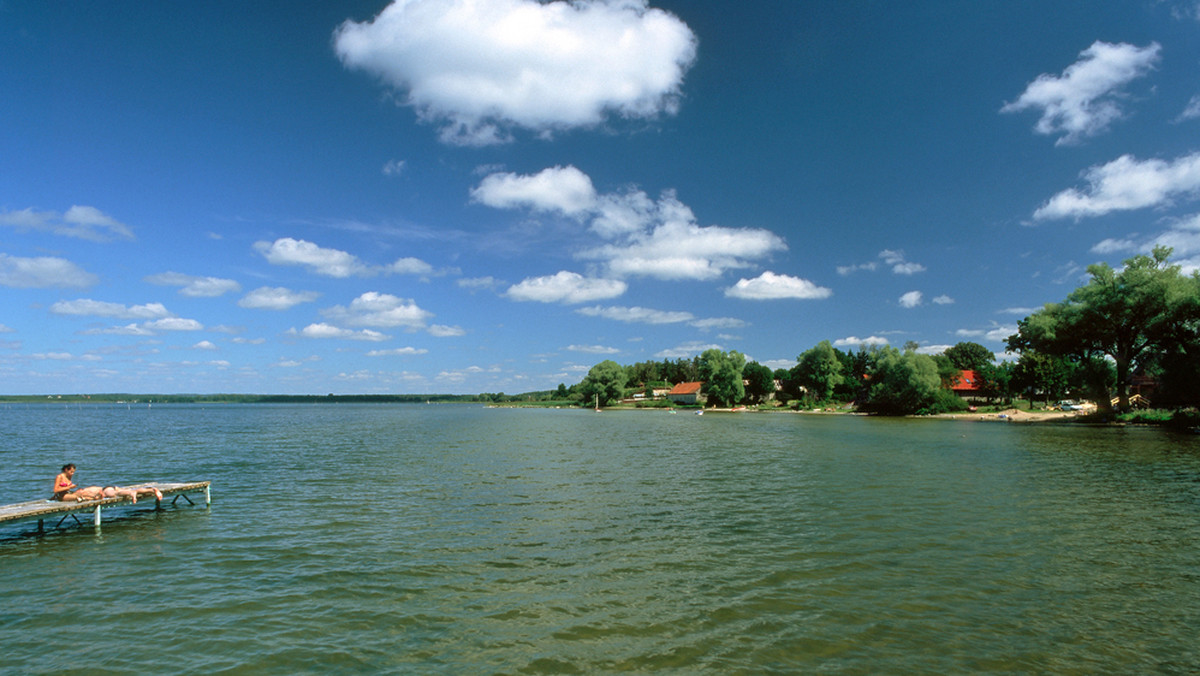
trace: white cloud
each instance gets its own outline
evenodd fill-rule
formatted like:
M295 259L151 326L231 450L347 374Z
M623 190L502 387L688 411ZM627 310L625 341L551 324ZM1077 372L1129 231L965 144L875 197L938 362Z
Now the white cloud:
M622 295L628 287L623 281L607 279L586 278L576 272L560 271L554 275L530 278L510 287L505 294L511 299L520 301L557 302L572 304L611 298Z
M984 336L988 341L1002 343L1006 341L1009 336L1017 333L1018 329L1017 325L997 325L985 332Z
M134 239L133 233L128 227L92 206L72 206L65 214L49 211L39 212L29 208L23 210L0 213L0 226L9 226L21 231L36 231L100 242L116 239Z
M721 345L697 342L692 342L666 349L654 355L657 359L673 359L689 358L701 354L709 349L724 349Z
M744 299L759 300L786 299L821 299L829 297L833 292L828 288L819 286L808 280L767 271L753 279L741 279L732 287L725 289L725 296Z
M686 312L653 310L648 308L611 306L607 307L593 306L577 309L577 313L582 315L602 318L630 323L642 323L655 325L687 322L695 319L693 314Z
M489 276L474 278L464 278L456 281L456 285L471 291L480 290L489 290L494 289L502 283L493 277Z
M699 280L715 279L730 269L749 267L752 261L764 258L773 252L786 249L783 240L769 230L697 225L690 210L677 200L672 193L668 193L658 202L653 222L643 224L643 229L625 238L618 244L606 245L584 251L580 257L607 261L610 271L618 275L638 275L670 280L690 279Z
M199 342L192 346L193 350L194 349L213 351L219 349L215 344L208 340L204 340Z
M378 342L390 339L390 337L380 332L368 329L355 331L334 326L327 323L314 323L297 332L294 328L288 332L305 338L324 339L331 338Z
M354 299L348 307L338 306L321 311L323 315L335 321L352 326L381 327L385 328L400 327L413 330L425 328L425 323L433 314L420 308L413 300L400 298L393 295L374 292L367 292Z
M155 336L155 332L136 324L129 324L121 327L113 327L94 329L90 329L80 332L84 335L111 335L134 336Z
M860 338L856 336L850 336L845 338L834 340L833 343L834 347L847 347L876 346L886 345L890 342L886 338L877 336L871 336L864 338Z
M866 262L868 263L844 266L837 266L836 269L837 273L842 276L847 276L860 270L873 271L877 270L877 264L874 262Z
M403 257L394 262L387 268L389 272L396 274L426 275L433 272L433 267L428 263L419 259L410 257Z
M407 163L403 160L392 159L386 163L382 169L382 174L389 176L395 176L400 175L404 170Z
M932 302L939 305L947 305L952 304L955 302L953 298L943 294L936 297L932 299Z
M1135 250L1140 246L1134 239L1123 239L1107 238L1094 245L1090 250L1093 253L1102 254L1102 255Z
M512 173L497 173L486 176L471 192L472 200L494 208L506 209L527 208L537 211L557 211L569 216L585 213L593 207L596 201L596 193L590 177L573 166L556 166L532 175L519 175Z
M1113 211L1131 210L1168 204L1173 197L1180 196L1194 198L1200 191L1200 151L1177 159L1172 162L1156 159L1140 161L1129 155L1125 155L1104 165L1089 168L1082 176L1090 184L1087 193L1073 188L1058 193L1034 213L1034 218L1040 220L1070 217L1100 216Z
M171 313L160 303L154 303L132 306L126 306L122 304L88 299L80 299L72 301L58 301L49 308L50 313L61 315L110 317L120 319L155 319L171 317Z
M1200 118L1200 94L1196 95L1192 96L1185 108L1180 114L1176 120L1176 122Z
M1149 253L1157 247L1164 246L1172 249L1172 262L1179 265L1185 274L1190 274L1200 266L1200 212L1184 218L1170 221L1167 229L1151 236L1139 237L1135 235L1124 239L1105 239L1093 246L1090 251L1099 254L1132 253Z
M645 193L639 190L627 190L626 192L601 195L596 200L594 217L590 225L591 230L603 238L612 239L633 235L648 229L655 222L662 210L659 205ZM690 214L684 214L685 218L691 219Z
M600 355L611 355L618 354L622 351L616 348L608 347L597 345L571 345L566 348L569 351Z
M317 292L305 291L295 291L282 287L261 287L250 292L237 302L242 308L255 309L285 310L303 303L315 301L321 295Z
M189 297L217 297L229 292L236 292L241 290L240 284L233 280L210 277L200 277L174 272L166 272L146 277L145 281L152 284L168 286L181 286L180 294Z
M1040 110L1042 114L1034 129L1039 133L1047 135L1062 134L1055 145L1073 144L1083 138L1103 133L1112 122L1123 116L1117 103L1123 86L1144 75L1158 63L1161 47L1156 42L1141 48L1126 43L1114 44L1097 41L1081 53L1078 61L1065 69L1060 77L1044 74L1037 77L1015 102L1007 103L1001 108L1001 113L1016 112L1032 109Z
M923 294L919 291L911 291L902 295L899 300L900 306L907 308L913 308L922 304L923 300Z
M893 271L895 274L910 275L925 271L926 267L918 263L908 262L904 263L900 263L893 266Z
M894 274L910 275L926 271L926 267L918 263L907 261L904 250L895 250L885 249L878 254L878 258L882 259L885 265L889 266ZM840 276L847 276L861 270L874 272L878 267L877 263L872 261L866 263L843 266L837 266L836 270Z
M289 238L281 238L273 242L258 241L253 247L271 263L277 265L302 265L321 275L339 278L368 274L368 268L353 255L343 251L321 247L311 242Z
M98 283L99 278L71 262L58 257L39 257L33 258L15 257L0 253L0 286L16 288L88 288Z
M942 354L953 346L944 344L931 344L929 345L919 346L916 351L918 354L933 355L937 355Z
M152 331L195 331L204 329L203 324L196 320L176 317L168 317L143 323L143 327Z
M457 337L466 335L466 331L461 327L435 324L428 327L428 333L435 337Z
M355 256L347 252L335 249L321 247L311 242L289 238L280 238L273 242L258 241L253 247L271 263L277 265L301 265L307 267L314 273L335 278L345 278L353 276L367 277L382 273L387 274L430 274L434 269L427 263L416 258L404 257L387 266L373 266L365 264Z
M750 267L754 261L787 247L781 238L765 229L700 226L690 208L680 202L673 191L665 191L656 203L641 191L632 190L622 194L596 195L589 178L574 167L553 167L533 176L493 175L472 192L473 199L500 208L525 208L556 211L585 220L590 219L589 230L612 243L585 249L576 254L579 259L606 261L610 273L616 276L642 275L671 280L688 279L704 280L717 278L729 269ZM487 182L494 176L501 176L494 185Z
M1018 329L1016 325L1003 325L992 321L990 328L984 329L960 329L955 331L956 336L967 338L981 338L993 343L1004 343L1008 337L1016 333Z
M695 58L696 38L685 24L669 13L647 7L646 0L603 0L596 2L537 2L533 0L396 0L370 22L345 21L334 34L334 48L344 65L374 74L387 85L404 94L404 103L413 106L422 120L438 124L443 142L467 145L483 145L508 141L514 126L545 135L564 128L597 126L611 114L626 118L647 118L676 112L682 79Z
M366 353L369 357L394 356L409 356L427 354L428 350L419 348L407 347L398 348L383 350L373 350Z
M907 261L904 251L900 250L884 250L878 255L887 265L891 266L893 274L910 275L915 274L926 270L925 266L917 263Z
M720 329L728 329L741 328L746 326L746 322L740 319L725 317L720 317L716 318L710 318L700 319L689 322L689 325L704 331L708 331Z
M39 353L31 354L30 357L36 360L67 361L75 359L75 358L71 353L65 352L52 352L48 353Z

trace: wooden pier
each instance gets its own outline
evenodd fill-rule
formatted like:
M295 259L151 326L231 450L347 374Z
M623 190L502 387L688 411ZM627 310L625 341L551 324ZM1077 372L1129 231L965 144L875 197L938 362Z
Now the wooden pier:
M94 527L100 527L102 519L102 511L104 507L133 504L131 499L125 496L118 496L78 502L62 502L44 499L0 506L0 523L34 520L38 520L38 532L44 532L47 519L57 519L54 528L61 527L64 522L71 518L74 523L82 523L76 513L91 510ZM134 484L121 487L133 489L152 487L158 489L163 495L162 501L148 494L138 500L138 504L154 503L156 509L161 509L163 502L169 499L173 506L181 497L189 504L195 504L187 494L203 493L205 507L211 503L210 481L184 483L172 482Z

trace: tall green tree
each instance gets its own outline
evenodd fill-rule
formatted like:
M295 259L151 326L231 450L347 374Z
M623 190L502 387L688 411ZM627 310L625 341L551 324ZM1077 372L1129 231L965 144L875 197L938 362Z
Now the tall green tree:
M815 401L826 401L831 398L836 387L844 382L844 367L835 349L827 339L797 357L797 364L794 370L796 379L808 392Z
M888 415L901 415L932 412L936 410L942 388L937 366L932 357L911 351L901 352L891 347L880 349L876 357L867 401L861 408L873 412Z
M963 341L945 350L944 354L957 369L964 370L971 370L980 371L987 365L992 364L995 359L993 352L984 346L974 342Z
M1059 399L1065 396L1072 379L1071 364L1065 357L1048 354L1028 349L1022 352L1013 370L1012 381L1016 390L1023 391L1032 406L1036 397L1039 393L1047 404L1053 399Z
M1082 360L1105 356L1112 360L1116 370L1116 391L1119 409L1129 409L1128 388L1131 376L1137 369L1160 354L1174 351L1180 339L1197 320L1198 277L1183 275L1179 266L1168 263L1172 249L1158 246L1150 255L1141 255L1128 259L1119 271L1103 263L1088 266L1089 282L1069 294L1064 302L1049 304L1018 323L1018 333L1008 338L1008 350L1023 352L1030 350Z
M743 378L746 382L745 388L746 394L751 400L760 403L769 398L775 391L775 382L773 370L754 361L746 364L743 370Z
M614 401L619 401L623 395L626 382L626 372L622 366L611 360L605 360L591 368L579 387L579 391L582 396L582 402L585 406L594 404L605 406Z
M1005 402L1011 402L1013 391L1013 363L1008 361L998 364L988 363L976 370L977 380L981 393L990 403L993 398L998 398Z
M745 396L742 372L746 362L744 355L736 351L725 352L714 348L706 351L700 355L698 370L700 379L705 382L704 390L710 402L720 406L730 406L743 400Z

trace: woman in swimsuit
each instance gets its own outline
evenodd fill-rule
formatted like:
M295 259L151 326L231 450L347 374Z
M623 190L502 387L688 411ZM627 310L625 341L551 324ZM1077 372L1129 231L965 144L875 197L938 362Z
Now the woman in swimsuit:
M74 495L70 491L77 487L72 478L76 470L74 463L68 463L62 467L62 471L55 479L52 500L61 501L69 497L74 499Z

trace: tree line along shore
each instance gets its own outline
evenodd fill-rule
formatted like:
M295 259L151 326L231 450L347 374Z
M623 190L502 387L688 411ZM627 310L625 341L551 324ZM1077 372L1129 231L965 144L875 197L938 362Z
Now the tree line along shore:
M604 406L665 407L679 405L663 398L663 392L680 383L703 382L704 403L712 407L852 411L881 415L960 414L975 405L1012 408L1023 398L1027 409L1068 399L1095 403L1095 413L1082 419L1196 423L1200 398L1200 272L1186 273L1169 259L1173 250L1160 246L1148 254L1131 257L1117 270L1104 263L1088 266L1089 279L1059 303L1049 303L1018 322L1017 332L1007 338L1005 360L977 342L961 342L939 354L924 354L915 342L902 348L866 344L853 351L841 351L826 340L798 355L795 366L771 370L737 352L712 349L690 358L621 365L609 359L594 365L580 383L551 390L520 393L283 395L275 394L115 394L0 395L0 403L100 403L133 404L174 403L473 403L550 406ZM961 387L969 376L970 388Z
M1089 279L1059 303L1049 303L1018 322L1017 332L1007 338L1005 360L978 343L961 342L939 354L922 354L915 342L898 349L890 346L860 346L857 351L841 351L825 340L799 355L792 368L772 370L735 352L710 349L690 360L647 362L622 366L610 360L595 365L581 383L558 391L581 405L605 405L681 382L702 381L707 400L711 405L836 409L884 415L945 414L966 411L974 404L1013 407L1022 398L1031 409L1039 399L1045 408L1066 399L1091 403L1095 412L1078 418L1092 420L1176 421L1195 426L1200 402L1200 272L1185 274L1180 266L1170 262L1171 248L1158 247L1148 254L1133 256L1119 270L1102 263L1088 266Z

